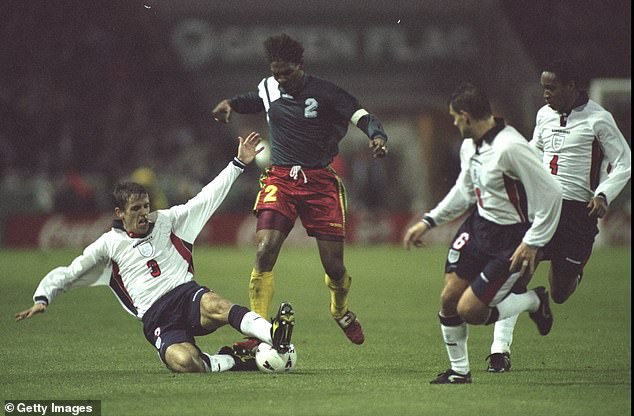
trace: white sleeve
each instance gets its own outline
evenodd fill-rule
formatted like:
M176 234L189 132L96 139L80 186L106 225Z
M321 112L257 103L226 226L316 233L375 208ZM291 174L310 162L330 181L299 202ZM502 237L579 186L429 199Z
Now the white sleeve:
M503 153L500 159L501 166L516 176L523 185L527 195L529 216L532 224L522 241L531 246L542 247L551 240L558 226L561 211L562 199L562 191L560 186L542 166L540 161L534 152L529 146L522 145L510 147Z
M540 154L544 152L544 142L542 138L542 133L544 129L542 125L544 116L542 114L542 110L540 110L535 117L535 128L533 131L533 137L529 143L533 149L539 150Z
M606 112L602 118L594 124L595 137L597 137L606 157L610 164L611 169L606 178L600 183L595 191L595 196L602 193L606 196L608 202L611 203L622 191L631 177L631 150L626 141L623 135L618 128L612 115Z
M232 185L243 171L245 167L239 167L238 162L231 161L226 168L222 171L194 197L184 204L175 206L168 210L173 230L178 237L189 243L193 244L196 238L210 218L224 200Z
M56 296L71 289L79 287L92 286L107 285L111 274L111 263L105 251L105 242L103 236L87 247L82 254L74 259L69 266L58 267L50 271L40 282L33 296L34 302L44 301L50 305Z
M440 225L456 219L466 212L469 208L476 200L473 189L473 185L469 170L469 160L473 153L475 148L472 140L467 139L463 143L460 150L461 171L454 185L445 197L438 204L434 209L424 215L424 217L430 217L434 220L434 225Z
M532 138L529 143L534 150L538 151L538 154L543 154L543 143L542 134L543 128L541 125L541 117L538 111L536 118L536 124L534 129Z

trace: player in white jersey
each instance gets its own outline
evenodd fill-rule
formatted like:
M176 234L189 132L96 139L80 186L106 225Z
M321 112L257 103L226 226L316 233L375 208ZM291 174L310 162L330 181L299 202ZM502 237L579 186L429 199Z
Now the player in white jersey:
M460 151L461 171L455 185L440 203L417 223L408 229L404 238L405 247L422 246L424 234L432 228L457 218L466 212L475 204L476 208L459 228L449 249L445 269L444 285L441 295L441 309L438 316L451 367L433 380L431 384L448 384L471 383L471 376L467 348L468 324L487 324L527 311L536 324L541 335L549 334L553 321L546 289L542 287L520 294L511 293L511 289L520 277L534 269L537 250L550 240L555 231L561 208L561 191L557 183L542 169L538 158L522 135L502 120L493 117L489 102L484 92L468 82L460 85L451 97L449 111L464 140Z
M145 336L158 351L160 357L169 369L176 372L216 372L230 370L256 370L253 357L224 346L217 355L204 353L196 346L194 337L208 334L228 323L240 332L283 349L288 346L294 322L292 307L287 303L282 304L272 325L260 316L245 307L233 304L207 288L199 285L193 280L194 272L192 253L193 243L211 216L223 201L234 182L261 149L256 149L260 140L259 134L252 132L245 140L240 136L237 155L220 174L187 203L150 213L149 195L143 186L130 182L118 184L113 193L115 219L112 228L87 247L69 266L55 268L43 278L33 296L34 306L15 315L18 321L46 311L49 305L57 295L70 289L83 286L109 285L124 308L143 322Z
M573 64L567 61L558 60L544 68L540 80L546 103L538 112L533 137L530 143L541 155L543 167L562 187L563 199L561 218L553 240L543 248L542 259L550 260L549 281L553 301L558 304L564 303L573 293L581 279L584 267L590 257L595 237L598 232L597 221L606 214L610 202L614 201L627 184L631 176L631 151L624 137L618 128L612 115L597 103L589 99L587 93L579 87L580 81ZM488 363L488 372L505 372L511 369L510 350L517 316L496 323Z

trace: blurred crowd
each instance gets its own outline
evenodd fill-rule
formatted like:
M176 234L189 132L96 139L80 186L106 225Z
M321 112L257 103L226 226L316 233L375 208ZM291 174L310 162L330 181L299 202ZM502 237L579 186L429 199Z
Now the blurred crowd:
M111 210L110 191L116 182L128 178L144 183L157 197L154 208L183 202L225 166L235 152L237 129L246 128L252 120L229 127L211 121L210 108L220 97L214 97L209 103L209 95L182 66L172 47L168 20L155 12L150 1L122 0L105 0L99 3L68 0L63 2L36 2L10 1L3 5L0 17L0 34L5 41L0 49L0 221L9 213L103 212ZM353 127L341 144L341 154L334 164L346 183L351 207L356 211L404 210L417 211L435 202L449 189L457 172L457 140L447 145L449 138L458 137L443 108L442 113L433 113L434 124L441 129L426 136L416 115L407 119L395 114L381 114L389 139L390 157L380 163L370 157L363 136ZM564 19L568 10L557 2L556 17L567 24L564 36L547 35L559 40L554 45L537 43L528 45L537 61L542 58L536 51L564 48L584 52L588 48L571 48L579 41L577 28L587 19ZM239 181L220 209L250 209L257 189L258 169L249 169L250 181ZM530 30L536 30L517 14L529 12L503 2L505 10L516 24L517 32L531 38L540 38ZM584 16L602 6L590 0L582 0ZM594 75L613 76L619 74L603 73L593 66L594 59L585 59L586 66ZM266 136L264 117L259 116L256 128ZM587 26L593 30L604 30L602 25ZM542 8L532 7L533 13L543 12ZM254 85L259 80L254 77L247 85ZM433 181L426 178L434 171ZM621 68L612 64L605 68Z
M8 39L0 53L3 64L0 77L0 217L9 213L76 213L105 212L111 210L110 191L116 182L125 179L133 179L143 183L158 196L154 208L184 202L221 169L234 154L236 143L228 128L212 121L204 92L197 89L174 55L165 21L137 3L113 0L95 4L72 0L65 2L14 2L5 8L0 31L3 39ZM374 209L398 198L385 198L389 186L385 163L371 166L365 143L353 138L354 147L336 162L352 191L351 197L362 208ZM248 171L255 179L233 191L221 208L250 207L257 190L257 168Z
M177 203L191 195L201 183L222 168L235 149L235 143L226 131L212 123L205 106L179 68L159 19L133 2L122 2L114 8L105 3L67 2L14 2L4 8L0 32L4 40L1 59L3 63L0 78L0 187L5 204L14 204L23 211L86 211L110 208L108 194L114 183L142 168L149 172L170 172L169 180L159 183L170 203Z

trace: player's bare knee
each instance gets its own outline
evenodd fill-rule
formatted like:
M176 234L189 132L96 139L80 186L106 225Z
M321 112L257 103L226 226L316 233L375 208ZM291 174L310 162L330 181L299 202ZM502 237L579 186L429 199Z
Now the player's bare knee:
M278 248L269 239L265 239L260 241L257 247L256 256L256 267L260 272L265 271L271 271L275 264L277 258L278 252Z
M483 309L477 305L470 303L462 301L458 303L456 310L458 315L468 324L473 325L478 325L483 324L486 320L488 316L488 308Z
M443 289L440 296L441 308L443 311L452 312L455 314L457 313L457 309L458 303L463 293L462 289L457 287L452 284L446 284Z
M169 369L174 372L181 373L204 372L204 366L199 358L200 352L193 346L190 347L183 344L175 344L168 347L165 353L165 361Z
M228 313L232 305L230 301L213 292L206 292L201 299L201 315L205 318L216 321L227 322Z
M453 295L450 291L443 290L440 297L441 309L441 313L445 316L449 316L456 315L457 313L458 298Z
M490 308L476 296L472 289L468 288L460 297L456 307L457 314L467 323L473 325L479 325L485 323L489 317L490 312Z

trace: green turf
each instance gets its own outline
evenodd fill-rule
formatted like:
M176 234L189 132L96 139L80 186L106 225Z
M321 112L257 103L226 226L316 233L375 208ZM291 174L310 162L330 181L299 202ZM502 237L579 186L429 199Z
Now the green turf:
M0 399L101 399L103 415L453 415L542 415L631 415L631 295L629 247L596 250L587 268L582 286L565 305L554 305L555 325L548 337L540 337L528 316L521 317L516 329L512 372L492 375L484 371L492 327L471 327L469 342L473 384L465 386L429 385L429 380L449 366L436 317L445 251L442 247L407 252L398 247L347 247L345 261L353 277L350 305L363 322L367 342L359 347L349 343L327 313L328 300L316 248L284 248L276 268L277 290L274 301L290 300L296 309L296 327L293 339L299 353L296 371L290 374L239 373L174 375L161 366L152 346L145 341L139 323L124 312L107 288L79 289L59 297L46 314L15 324L12 314L29 306L32 293L43 274L55 266L66 264L79 252L75 250L40 252L8 250L0 251ZM254 253L249 249L199 247L195 251L197 280L237 303L248 304L247 285ZM240 338L230 327L198 340L202 349L211 352ZM546 283L543 264L531 285Z

